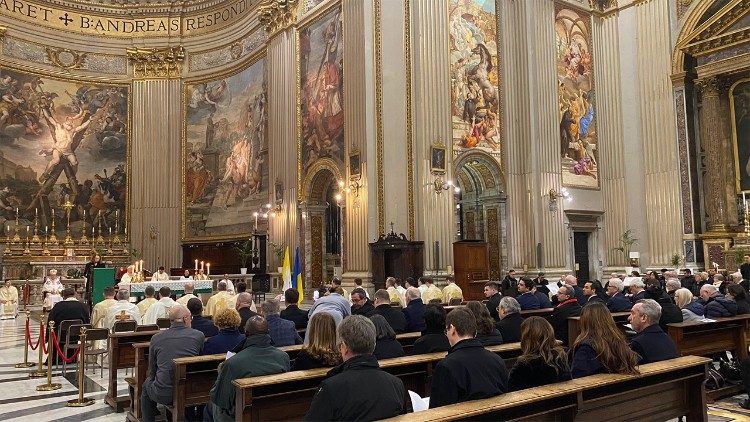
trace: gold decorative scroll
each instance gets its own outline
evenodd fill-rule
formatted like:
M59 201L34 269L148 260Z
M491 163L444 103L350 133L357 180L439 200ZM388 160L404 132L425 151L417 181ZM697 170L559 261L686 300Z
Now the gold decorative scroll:
M52 64L63 69L69 70L70 69L79 69L84 64L87 53L81 52L63 48L59 48L45 47L45 51L48 59Z
M181 46L176 47L172 47L153 49L127 49L128 58L134 68L134 78L138 79L163 78L177 78L181 76L181 66L185 57L185 49Z
M273 34L287 27L296 21L297 0L266 0L259 8L259 21L264 25L266 30L269 34Z
M87 35L126 38L158 37L171 35L196 36L212 32L229 27L250 15L251 11L250 0L236 0L212 9L190 12L178 17L155 14L153 16L145 15L139 17L117 14L88 13L77 10L60 8L41 0L0 0L0 15L12 19L50 28Z

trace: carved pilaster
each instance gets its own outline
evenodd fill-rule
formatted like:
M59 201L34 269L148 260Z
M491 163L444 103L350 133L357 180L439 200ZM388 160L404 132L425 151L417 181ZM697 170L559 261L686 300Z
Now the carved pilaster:
M259 8L259 20L264 26L270 36L285 29L289 26L296 22L296 13L298 0L265 0Z
M160 79L179 78L181 75L181 66L185 58L185 49L181 46L164 48L142 49L136 48L127 50L128 60L134 67L133 75L135 79Z
M696 80L696 87L700 90L701 104L699 113L700 125L701 145L704 156L704 205L707 215L707 230L714 232L726 232L730 226L732 205L728 199L726 182L728 175L724 152L728 151L730 142L730 129L722 99L726 94L727 82L719 77L709 77Z

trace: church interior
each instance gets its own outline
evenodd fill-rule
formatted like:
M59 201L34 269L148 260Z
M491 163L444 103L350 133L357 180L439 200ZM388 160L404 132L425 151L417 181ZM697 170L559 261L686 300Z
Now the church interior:
M750 203L750 0L0 0L0 276L0 420L76 421L225 420L348 420L346 394L330 392L354 364L372 355L379 375L414 395L388 414L385 395L361 420L400 418L412 420L750 420ZM445 391L462 383L445 374L471 342L506 374L486 382L503 384L493 393L446 401ZM514 389L521 364L535 358L551 366L558 351L567 377ZM234 367L268 337L287 369ZM333 326L329 362L298 372L299 354L321 353L323 323ZM204 349L231 331L243 339L210 355ZM601 368L580 373L581 350L588 347ZM669 344L670 352L657 359L657 343L640 344L646 332ZM438 335L445 348L415 354L428 335ZM383 360L380 337L391 339L402 353ZM292 345L280 346L278 330L293 321ZM607 359L633 352L636 360L614 369ZM357 348L373 327L375 349L365 353ZM201 333L196 351L175 352ZM603 308L606 324L589 322ZM514 312L518 317L514 336L507 331ZM494 332L505 340L484 342ZM440 326L431 334L428 318Z

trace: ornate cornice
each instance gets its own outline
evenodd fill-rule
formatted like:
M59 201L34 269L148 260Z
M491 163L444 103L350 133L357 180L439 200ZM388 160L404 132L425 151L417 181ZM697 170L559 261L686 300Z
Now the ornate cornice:
M699 79L695 81L695 84L704 99L714 97L718 97L729 90L730 84L726 79L714 76Z
M179 78L181 75L181 66L185 58L185 49L181 46L174 47L147 49L127 49L128 61L132 64L134 69L133 74L134 78L139 79Z
M269 34L270 35L274 34L288 27L296 22L297 14L297 6L298 0L265 0L260 4L258 11L259 20Z
M80 69L83 65L86 59L87 53L76 51L65 48L61 48L45 47L45 51L49 62L58 67L65 70L76 69Z
M592 9L599 12L605 12L611 9L615 9L618 7L617 0L589 0L589 4Z
M703 39L687 46L683 48L685 52L693 56L700 56L709 54L713 52L744 43L750 42L750 28L744 28L731 32L718 35L711 38Z

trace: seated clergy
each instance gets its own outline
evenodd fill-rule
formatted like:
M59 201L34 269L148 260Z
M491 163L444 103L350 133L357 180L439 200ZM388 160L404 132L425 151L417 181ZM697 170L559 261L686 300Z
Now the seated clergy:
M193 280L193 278L191 274L190 275L190 270L186 269L185 270L183 274L180 278L180 282L181 281Z
M159 413L156 404L171 405L173 397L173 382L174 378L173 359L182 357L197 356L200 352L204 344L204 336L201 332L191 328L191 315L187 308L176 304L169 309L170 328L154 335L151 339L149 349L149 375L143 384L141 398L141 409L144 421L154 421Z
M633 328L638 334L630 340L630 346L640 357L639 364L645 364L674 358L678 357L675 345L671 338L663 331L659 324L661 316L662 310L661 306L655 300L649 299L642 299L635 303L628 318L628 320Z
M170 279L169 274L165 273L165 268L162 266L160 266L157 272L152 275L151 280L152 282L159 281L169 281Z
M120 283L131 283L133 276L134 278L135 272L135 266L130 264L127 268L126 272L122 275L120 279Z
M44 297L44 308L50 309L57 303L64 299L61 295L63 288L60 278L56 269L51 269L46 278L42 289Z
M446 335L451 345L448 355L436 365L433 374L429 407L433 408L466 401L496 396L507 392L508 373L503 359L496 354L486 350L480 340L474 338L477 332L476 320L470 310L463 308L457 308L446 315Z
M204 420L211 420L219 422L229 422L235 420L236 399L235 388L232 382L237 379L282 373L290 371L290 362L288 354L274 347L268 332L267 321L261 316L257 315L249 319L244 329L247 338L238 346L239 350L237 354L228 359L220 366L218 376L214 385L210 392L210 400L205 409Z
M404 333L407 325L405 317L403 313L400 309L391 306L391 302L392 298L388 291L381 289L376 291L374 297L374 309L372 315L382 315L397 334Z
M459 303L463 301L463 294L461 288L455 284L455 281L453 276L450 275L445 278L448 283L442 290L443 297L442 302L446 304L450 304L453 302L459 302Z
M204 316L209 316L218 313L221 309L225 309L229 308L230 298L231 300L231 294L227 290L227 285L224 281L220 281L217 286L217 293L210 297L208 301L204 310Z
M229 278L227 274L224 274L223 279L219 281L225 283L227 287L227 292L233 295L235 294L235 287L233 281ZM205 279L208 279L207 275L206 277L205 275ZM202 269L201 272L202 274Z
M261 311L267 322L268 333L276 347L288 346L303 343L302 339L297 332L294 323L290 321L281 318L279 314L280 307L279 300L271 299L261 303Z
M368 317L372 314L374 310L374 306L372 301L368 297L364 289L360 288L356 288L352 290L351 297L352 306L351 307L351 315L363 315Z
M141 320L141 314L138 306L129 302L129 291L121 289L116 292L116 298L117 302L108 309L104 327L111 329L117 321L124 321L131 320L136 322L136 324L140 324Z
M197 298L193 298L188 301L186 308L191 312L192 318L191 327L203 333L206 338L209 338L219 333L219 329L212 320L202 316L203 306L201 300ZM240 321L237 321L237 327L240 327Z
M289 288L284 292L285 300L287 305L285 309L281 310L280 314L281 318L294 322L297 329L303 329L307 327L308 323L308 313L298 308L299 296L299 292L295 289Z
M428 277L422 277L421 279L426 287L424 291L421 296L423 304L427 304L431 302L436 303L442 303L443 299L443 294L441 289L434 285L433 279Z
M178 298L176 302L181 305L186 306L189 300L198 297L193 294L194 290L194 284L191 282L189 282L184 284L184 294L179 298Z
M18 290L12 285L10 280L6 280L2 288L0 286L0 320L5 319L13 319L17 317L18 313L18 307L19 299Z
M330 370L327 377L320 385L304 418L305 421L331 421L378 420L392 417L406 413L408 396L403 383L400 379L380 369L377 359L372 355L376 345L376 329L371 320L359 314L344 319L338 327L339 348L344 363ZM367 393L363 394L363 385L366 385Z
M115 299L115 291L114 287L109 286L104 289L103 295L105 299L94 306L91 317L91 323L94 328L101 328L105 326L105 320L110 307L117 303Z
M402 308L405 306L403 294L398 290L397 282L394 277L388 277L386 280L386 289L389 295L390 304L399 304Z
M149 309L153 304L158 301L154 298L155 292L154 287L149 285L144 290L144 297L137 305L139 309L141 316L145 316Z
M147 312L143 317L143 324L147 325L150 324L156 324L158 319L163 318L169 318L169 309L178 304L170 296L171 292L170 287L164 286L159 289L160 299L149 308Z
M520 313L521 310L520 305L515 298L508 296L501 299L497 309L500 319L500 321L495 324L495 328L501 333L504 342L508 343L520 341L521 333L521 325L524 320L523 316Z

